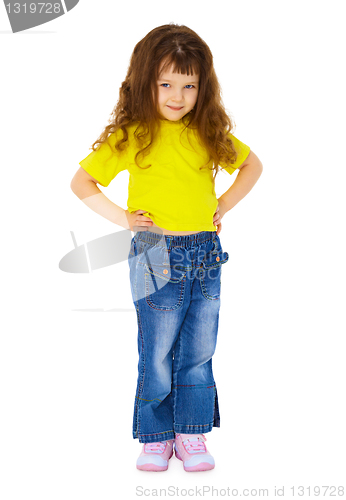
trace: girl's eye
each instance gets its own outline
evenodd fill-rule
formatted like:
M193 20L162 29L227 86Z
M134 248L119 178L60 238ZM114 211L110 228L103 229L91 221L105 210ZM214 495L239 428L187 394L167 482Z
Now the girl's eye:
M187 87L189 87L189 89L193 88L195 86L191 84L188 85L184 86ZM163 86L167 86L165 85L169 86L169 85L168 83L164 83L160 85ZM168 87L163 87L166 88Z

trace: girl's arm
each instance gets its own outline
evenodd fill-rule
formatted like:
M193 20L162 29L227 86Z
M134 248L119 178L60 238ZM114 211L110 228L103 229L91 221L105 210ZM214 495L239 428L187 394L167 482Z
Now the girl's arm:
M263 170L263 165L257 156L251 151L250 151L249 155L239 168L239 171L235 180L231 187L218 199L221 217L228 211L232 209L235 205L249 193L258 180Z
M80 167L73 178L70 186L75 195L84 202L87 206L100 215L112 222L126 229L130 228L125 211L123 209L112 202L102 193L96 184L100 183L83 169Z
M73 178L71 182L70 186L75 195L96 213L104 217L111 222L131 231L140 231L147 230L146 227L153 225L153 221L148 216L141 215L147 211L140 209L130 214L128 210L126 211L109 200L100 190L97 186L96 183L102 184L95 179L82 168L80 167Z

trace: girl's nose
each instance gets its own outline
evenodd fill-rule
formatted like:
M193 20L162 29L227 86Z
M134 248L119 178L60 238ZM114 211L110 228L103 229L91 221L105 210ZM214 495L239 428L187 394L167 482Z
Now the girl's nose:
M181 102L183 99L183 95L181 91L177 90L178 91L173 92L171 99L173 101Z

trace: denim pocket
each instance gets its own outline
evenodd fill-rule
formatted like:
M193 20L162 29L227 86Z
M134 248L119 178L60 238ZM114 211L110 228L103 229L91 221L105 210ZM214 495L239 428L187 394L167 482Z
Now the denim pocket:
M186 273L183 271L175 268L174 266L158 264L144 264L145 274L145 295L147 304L153 309L164 310L168 311L178 309L183 303L186 280Z
M199 270L199 279L203 296L208 300L219 300L221 291L221 266L229 260L229 253L221 251L215 251L207 255L207 257L202 263Z

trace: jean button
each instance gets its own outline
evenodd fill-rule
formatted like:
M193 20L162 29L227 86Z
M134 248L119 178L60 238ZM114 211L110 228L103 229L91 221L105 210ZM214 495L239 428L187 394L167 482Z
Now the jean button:
M220 261L220 257L216 257L216 260L217 262Z
M167 268L166 270L165 268L163 271L163 274L167 274L168 272Z

